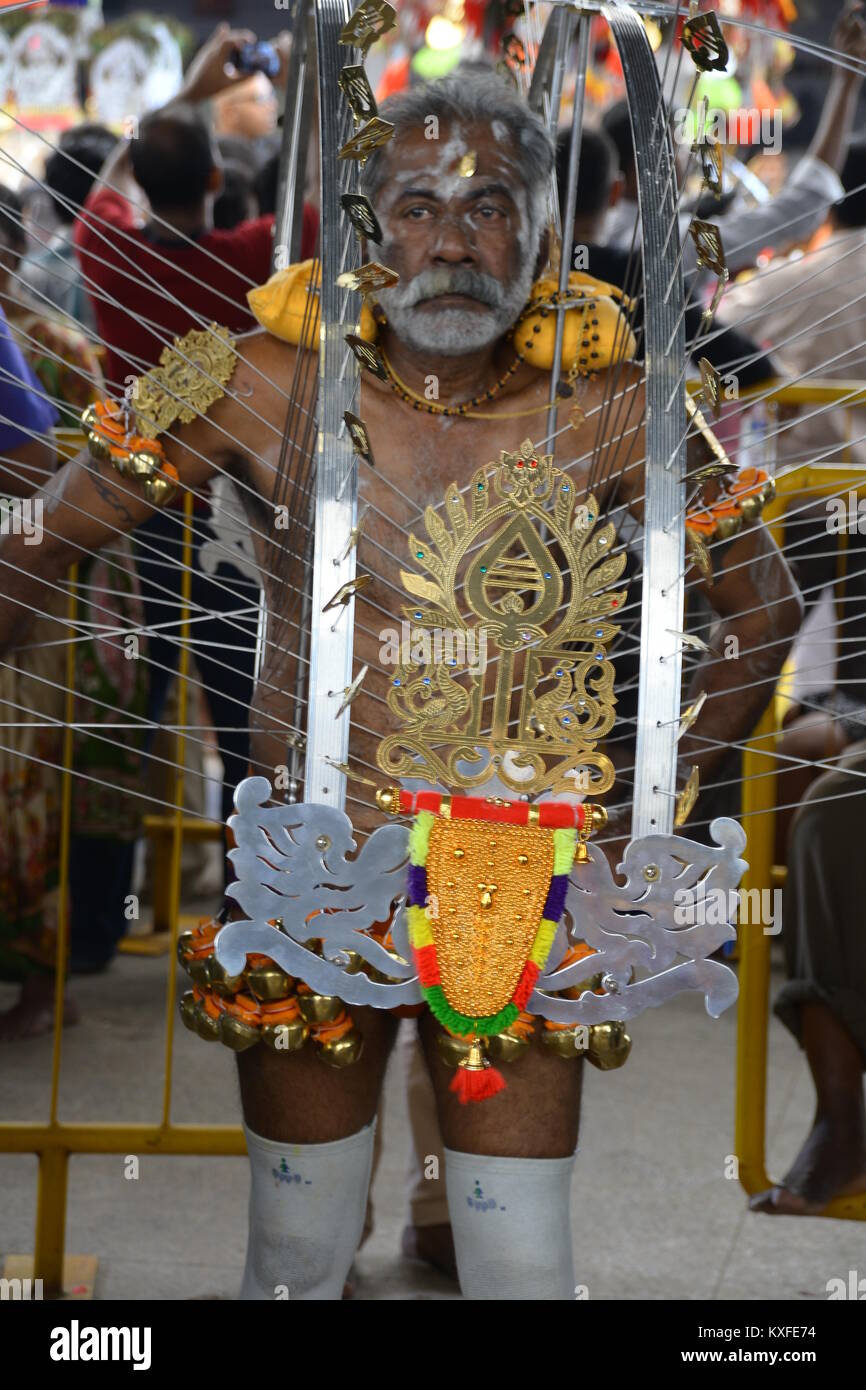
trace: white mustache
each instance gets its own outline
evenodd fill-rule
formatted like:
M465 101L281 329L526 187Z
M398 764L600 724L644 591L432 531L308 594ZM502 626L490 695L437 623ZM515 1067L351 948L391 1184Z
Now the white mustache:
M463 267L448 269L443 267L433 270L422 271L413 280L379 295L386 307L410 308L425 300L433 299L452 294L466 295L493 309L501 308L505 295L503 287L492 276Z

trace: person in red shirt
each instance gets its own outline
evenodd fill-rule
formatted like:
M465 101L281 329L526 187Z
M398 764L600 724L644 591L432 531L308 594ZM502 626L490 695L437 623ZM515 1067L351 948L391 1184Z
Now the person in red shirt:
M163 347L176 336L216 320L238 334L256 326L246 304L246 290L267 280L271 270L274 217L266 216L245 221L228 230L213 229L212 205L222 186L222 167L218 149L199 104L248 78L230 65L235 49L256 36L221 25L203 46L188 71L178 97L142 118L135 138L120 141L101 170L75 226L74 239L88 294L92 300L99 336L106 348L106 378L111 389L122 391L127 380L157 363ZM305 204L301 258L312 256L318 227L316 210ZM287 34L274 41L283 62L274 83L285 85L289 44Z

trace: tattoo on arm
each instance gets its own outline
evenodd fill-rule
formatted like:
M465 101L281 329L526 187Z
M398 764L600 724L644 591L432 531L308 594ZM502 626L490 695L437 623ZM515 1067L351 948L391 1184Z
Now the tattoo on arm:
M90 470L92 483L97 492L130 528L136 524L135 519L122 499L117 494L115 487L111 486L108 480L101 476L101 463L94 463Z

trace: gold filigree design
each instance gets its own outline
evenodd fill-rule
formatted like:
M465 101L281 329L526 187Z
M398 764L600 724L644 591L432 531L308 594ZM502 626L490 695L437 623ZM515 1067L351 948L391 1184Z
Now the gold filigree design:
M224 388L233 374L237 361L235 340L226 327L212 323L208 330L192 330L162 350L158 366L137 380L133 395L136 417L153 436L163 433L177 421L188 423L206 414L208 409L225 394Z
M626 594L610 590L625 567L625 554L610 554L616 536L612 524L598 524L598 505L591 494L578 506L572 481L527 440L516 453L502 452L499 463L477 471L465 495L453 482L446 491L442 513L429 506L424 517L428 540L409 535L410 556L426 573L401 570L403 585L416 601L402 610L413 631L410 650L396 670L386 699L404 727L381 742L378 764L390 777L415 776L455 788L479 787L495 773L511 792L575 791L575 777L585 769L584 790L598 795L613 784L613 765L595 746L614 726L614 673L606 648L619 631L612 618ZM430 632L452 642L449 649L437 649Z
M427 861L427 878L430 901L434 906L430 921L444 995L450 1006L471 1017L484 1017L497 1014L511 999L533 944L550 884L554 861L553 830L460 820L452 821L437 819L431 832Z

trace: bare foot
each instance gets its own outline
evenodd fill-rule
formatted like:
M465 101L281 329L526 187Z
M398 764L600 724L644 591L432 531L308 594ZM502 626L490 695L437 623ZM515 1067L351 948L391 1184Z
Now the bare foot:
M866 1137L860 1125L821 1117L817 1119L807 1139L781 1184L750 1198L750 1210L771 1214L798 1215L815 1215L823 1211L833 1198L866 1193Z
M425 1227L406 1226L402 1234L402 1251L405 1257L423 1261L442 1274L456 1282L458 1277L455 1251L452 1230L449 1222Z
M35 1037L50 1031L53 1025L54 1009L54 976L46 975L30 975L22 985L18 1002L0 1016L0 1043L17 1041ZM79 1017L77 1006L69 995L64 994L64 1025L77 1024Z

